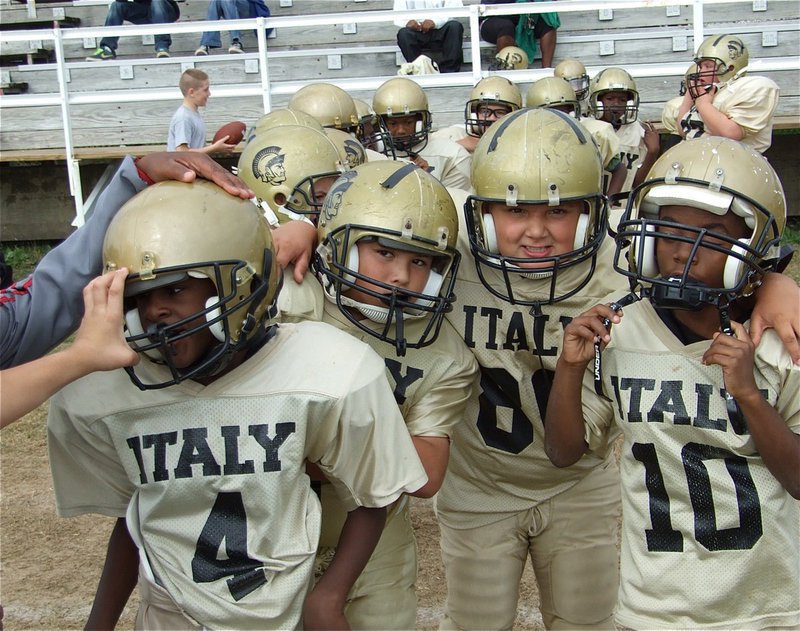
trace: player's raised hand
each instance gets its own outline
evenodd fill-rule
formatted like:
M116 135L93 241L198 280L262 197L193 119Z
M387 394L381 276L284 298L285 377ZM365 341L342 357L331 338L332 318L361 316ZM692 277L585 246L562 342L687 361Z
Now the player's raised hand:
M186 182L193 182L198 176L213 182L231 194L246 199L252 198L255 194L244 182L223 167L206 154L192 151L180 152L156 152L141 157L137 163L139 168L155 182L171 180Z
M730 322L735 336L724 334L720 332L715 333L711 344L704 354L702 360L705 365L718 365L722 368L725 386L728 393L737 399L750 396L760 396L754 377L753 371L755 346L747 331L740 323Z
M566 327L564 333L564 340L559 361L560 365L574 366L583 368L594 356L594 345L599 339L602 350L611 340L609 325L619 323L623 314L621 309L615 312L609 305L599 304L575 318Z
M127 344L123 331L123 292L128 270L124 268L120 270L109 272L91 281L83 290L85 311L73 345L68 351L80 365L86 366L87 371L109 370L137 364L140 356Z

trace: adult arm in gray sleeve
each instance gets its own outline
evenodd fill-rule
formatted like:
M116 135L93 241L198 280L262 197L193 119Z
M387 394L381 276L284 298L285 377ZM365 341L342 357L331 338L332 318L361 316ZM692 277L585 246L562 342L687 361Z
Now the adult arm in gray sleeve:
M76 330L83 315L82 289L94 278L102 273L102 246L107 227L122 205L148 185L139 177L132 158L126 156L98 200L93 213L84 225L46 255L31 275L0 292L0 368L8 368L37 358L45 354Z

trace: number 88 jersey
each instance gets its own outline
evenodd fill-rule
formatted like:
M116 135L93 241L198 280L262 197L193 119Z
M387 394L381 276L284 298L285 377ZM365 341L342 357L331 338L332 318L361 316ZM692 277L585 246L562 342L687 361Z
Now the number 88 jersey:
M648 302L627 306L624 321L613 329L612 341L602 354L603 390L611 400L599 405L588 371L583 395L585 420L598 433L611 421L621 429L625 440L621 460L623 519L620 597L616 622L635 628L669 627L674 628L760 628L764 626L796 627L800 622L800 507L766 467L748 431L746 420L727 413L721 367L701 365L709 340L683 345L669 330ZM758 388L795 433L800 433L800 373L771 330L756 350L754 374Z

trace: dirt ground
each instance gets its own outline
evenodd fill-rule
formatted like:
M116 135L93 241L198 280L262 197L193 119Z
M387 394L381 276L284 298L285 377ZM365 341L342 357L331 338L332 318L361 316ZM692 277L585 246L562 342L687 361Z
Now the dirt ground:
M18 423L3 430L0 438L0 599L5 611L4 627L9 630L35 629L39 630L80 629L86 621L104 558L107 539L113 523L113 519L97 516L88 516L67 519L56 517L46 445L46 404L30 414ZM418 583L419 603L417 629L437 630L446 597L446 590L439 549L438 527L429 500L415 500L412 513L418 541L420 562ZM538 597L532 576L529 570L524 578L516 629L538 630L543 628L537 607ZM135 592L119 624L120 629L132 629L138 600Z

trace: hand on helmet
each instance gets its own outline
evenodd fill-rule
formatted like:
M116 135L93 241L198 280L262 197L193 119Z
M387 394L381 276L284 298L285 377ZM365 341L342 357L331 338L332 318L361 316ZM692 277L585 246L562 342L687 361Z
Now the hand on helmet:
M136 165L155 182L174 180L188 183L194 181L198 176L213 182L230 194L246 199L252 198L254 194L252 190L246 186L244 182L224 168L207 155L199 152L158 152L149 154L140 158Z

